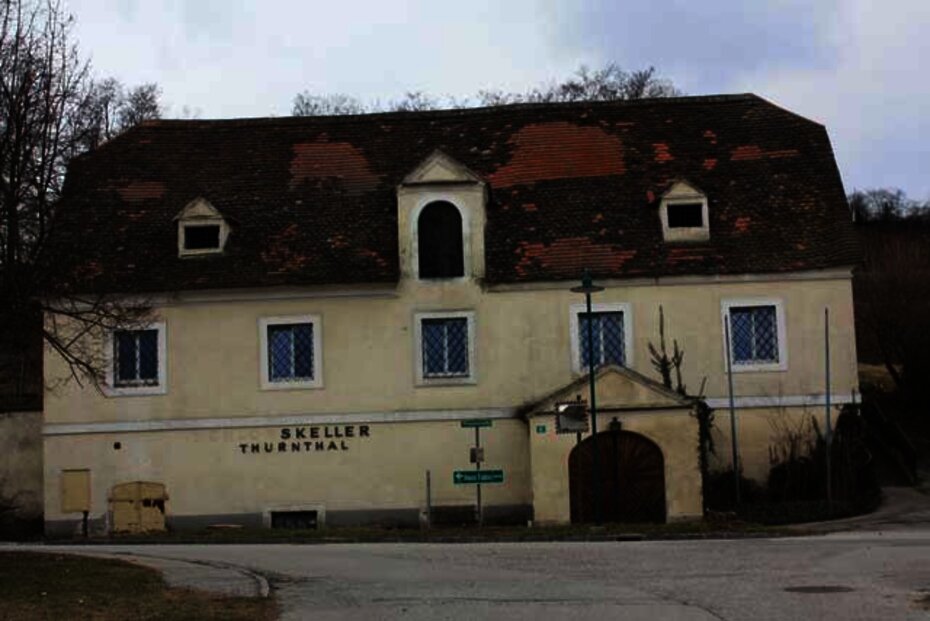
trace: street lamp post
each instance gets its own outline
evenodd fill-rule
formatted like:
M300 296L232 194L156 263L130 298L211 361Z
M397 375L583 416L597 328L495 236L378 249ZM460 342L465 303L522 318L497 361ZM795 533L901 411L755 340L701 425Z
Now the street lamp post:
M601 490L600 483L600 459L597 432L597 414L595 380L595 364L593 332L593 318L591 298L591 293L602 292L604 288L593 284L589 271L585 269L583 273L581 286L571 288L572 293L585 293L587 326L586 335L587 342L591 421L591 430L593 442L593 474L592 478L593 490L593 507L595 524L601 524L600 497Z

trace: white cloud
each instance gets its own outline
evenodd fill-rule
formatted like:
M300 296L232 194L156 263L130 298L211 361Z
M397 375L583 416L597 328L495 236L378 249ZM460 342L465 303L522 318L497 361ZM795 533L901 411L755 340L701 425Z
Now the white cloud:
M554 75L566 75L575 64L569 59L558 59L548 44L547 25L532 0L510 0L505 3L489 0L452 4L427 0L312 2L267 1L250 5L242 1L198 0L156 3L115 0L103 7L91 0L72 0L71 6L78 19L78 34L82 50L92 53L95 68L99 75L114 75L127 83L157 81L176 112L183 104L201 110L204 117L288 115L294 94L309 87L323 93L343 92L371 99L389 99L418 88L437 94L468 95L488 86L524 87Z
M755 0L751 2L671 0L633 3L608 0L473 0L455 3L432 0L319 0L302 2L281 0L70 0L82 52L91 54L98 75L118 77L127 84L158 82L175 115L186 105L206 117L289 115L294 94L307 88L322 93L342 92L368 99L392 99L411 89L463 97L489 87L519 89L568 75L582 62L596 65L610 60L633 69L652 64L690 93L754 91L828 126L847 187L900 186L913 196L929 199L930 107L930 0Z
M901 0L878 3L868 0L849 0L840 7L833 23L823 25L824 44L835 47L836 65L825 68L793 67L736 76L732 82L735 90L751 90L827 125L847 187L900 186L915 198L930 199L930 87L930 40L926 34L930 25L930 4L924 0Z

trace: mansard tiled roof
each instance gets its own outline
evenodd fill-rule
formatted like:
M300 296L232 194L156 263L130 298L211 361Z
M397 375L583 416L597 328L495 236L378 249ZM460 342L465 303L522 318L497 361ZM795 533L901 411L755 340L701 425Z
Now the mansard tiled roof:
M517 105L494 108L322 117L146 122L72 163L49 247L69 288L86 291L143 292L286 285L393 283L399 278L396 186L430 154L439 150L470 169L487 183L486 282L503 283L575 279L585 266L598 278L658 277L663 275L773 273L853 265L858 252L842 185L825 128L750 94L600 103ZM681 179L708 195L710 220L710 241L672 244L664 242L658 213L661 195ZM179 259L175 216L196 197L205 197L233 226L222 256Z

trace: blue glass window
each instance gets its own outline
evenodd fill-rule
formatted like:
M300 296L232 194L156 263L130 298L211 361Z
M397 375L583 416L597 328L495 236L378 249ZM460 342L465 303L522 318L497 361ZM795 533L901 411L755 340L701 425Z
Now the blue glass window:
M593 332L592 336L595 366L610 364L625 366L625 347L624 318L622 312L599 312L591 313L590 320L587 313L583 312L578 315L579 338L582 370L588 369L590 364L590 356L588 336L588 327L589 322Z
M155 328L145 330L122 330L114 332L114 386L158 386L158 332Z
M733 307L729 308L732 358L732 364L766 364L779 362L779 350L776 307L773 305L745 307Z
M297 324L275 325L267 326L268 365L268 375L271 382L309 381L314 379L314 336L312 323L301 323Z
M466 318L439 318L437 319L423 319L421 325L422 331L421 338L423 373L424 378L437 377L460 377L469 375L468 340L468 323Z

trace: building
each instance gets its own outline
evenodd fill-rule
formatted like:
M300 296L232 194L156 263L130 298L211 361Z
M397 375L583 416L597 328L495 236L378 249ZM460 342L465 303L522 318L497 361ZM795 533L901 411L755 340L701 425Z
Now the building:
M43 530L43 488L42 443L42 353L41 316L37 310L32 330L14 334L8 333L0 337L0 538L6 539L33 536Z
M750 94L614 103L559 104L339 117L148 122L73 163L53 240L74 258L64 273L72 290L132 297L153 304L155 317L147 329L117 332L98 339L110 369L103 393L70 385L45 398L45 512L48 531L74 531L86 510L92 528L192 527L214 523L418 523L430 502L436 516L475 504L476 486L461 483L478 432L487 470L503 470L502 481L481 486L485 521L556 523L590 518L590 440L557 430L556 410L587 395L584 297L570 291L586 268L605 290L593 297L600 428L612 438L603 483L616 489L603 508L612 518L695 519L702 514L694 403L659 385L648 354L663 309L667 334L684 349L683 381L716 409L727 406L725 323L730 329L743 472L764 480L776 419L794 419L824 412L823 310L831 309L832 404L849 403L857 387L850 275L857 251L841 181L825 128ZM60 361L47 355L47 380L65 373ZM721 446L729 445L723 409L715 430Z

